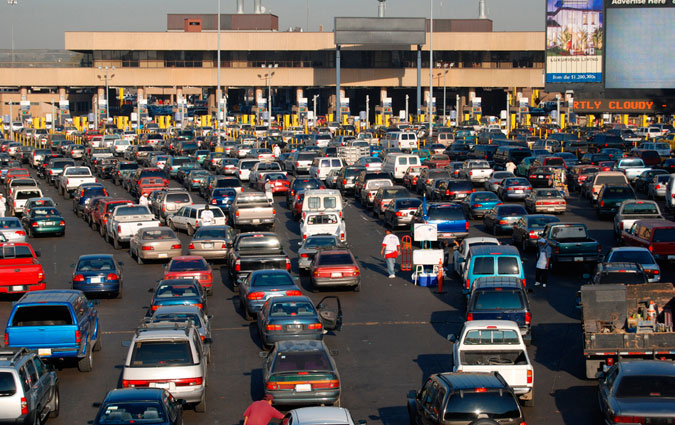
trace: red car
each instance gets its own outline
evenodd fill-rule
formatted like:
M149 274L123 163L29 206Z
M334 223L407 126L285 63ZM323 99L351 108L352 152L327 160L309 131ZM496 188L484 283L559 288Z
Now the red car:
M7 185L14 178L29 178L31 177L28 169L22 168L9 168L6 175L6 179Z
M349 287L355 291L360 291L360 269L356 260L350 250L346 249L327 249L318 251L311 264L310 272L312 288L315 290L323 286L345 286Z
M598 163L599 171L603 172L606 171L612 171L612 169L615 163L615 161L601 161Z
M259 182L260 190L264 191L266 182L270 181L272 186L272 190L273 194L282 193L284 194L288 191L290 182L285 174L281 173L270 173L265 175L264 175L262 180L264 180Z
M164 189L168 188L168 180L158 177L144 177L139 180L137 187L137 192L139 197L146 193L149 194L155 191Z
M89 215L90 219L89 224L94 231L98 230L101 236L105 236L106 224L111 212L119 205L133 205L133 202L129 200L119 199L106 199L98 202L96 208L92 210L91 214Z
M198 280L200 284L206 291L209 296L212 292L213 272L211 267L203 257L199 256L179 256L173 258L165 267L163 279L169 279L194 278Z

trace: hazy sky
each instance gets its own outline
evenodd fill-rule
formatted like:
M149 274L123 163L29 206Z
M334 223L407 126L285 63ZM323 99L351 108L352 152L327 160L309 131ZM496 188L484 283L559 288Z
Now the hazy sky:
M15 49L45 48L50 49L64 49L64 31L165 31L167 13L217 13L217 0L37 0L17 0L17 5L10 6L5 0L0 0L0 49L9 49L11 45L11 30L13 21ZM307 29L307 11L309 3L309 31L317 31L322 24L326 32L332 30L334 16L377 16L378 0L261 0L267 11L279 16L279 28L284 31L296 25ZM545 0L487 0L488 15L493 21L495 31L543 30L545 19ZM478 14L478 0L434 0L434 18L475 18ZM387 17L429 17L430 0L387 0ZM221 13L235 13L236 0L221 0ZM245 13L253 13L253 0L245 0Z

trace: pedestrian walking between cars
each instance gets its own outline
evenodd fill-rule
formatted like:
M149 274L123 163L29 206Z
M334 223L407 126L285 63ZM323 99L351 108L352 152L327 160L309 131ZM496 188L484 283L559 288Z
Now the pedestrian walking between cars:
M395 269L396 259L401 253L400 245L400 241L398 237L392 233L390 229L385 229L385 236L382 242L381 255L384 256L389 276L389 278L395 278Z
M550 260L552 252L550 247L545 239L539 238L537 241L537 254L536 273L535 286L539 286L541 284L542 287L547 287L548 271L550 264Z

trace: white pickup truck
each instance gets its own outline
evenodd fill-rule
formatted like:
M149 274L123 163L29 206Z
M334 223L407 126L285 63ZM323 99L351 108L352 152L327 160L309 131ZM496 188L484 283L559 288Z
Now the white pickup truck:
M534 406L534 384L533 367L528 356L526 347L517 323L503 320L477 320L465 322L459 337L450 334L448 338L453 344L453 372L499 372L526 406Z
M463 166L459 174L462 175L473 183L484 183L488 181L494 171L486 160L469 160L464 162Z
M624 173L629 181L629 182L633 183L643 172L651 170L651 168L646 166L641 158L628 158L624 159L619 159L613 167L613 171L619 171Z
M345 223L339 215L337 211L332 212L310 213L306 214L305 218L301 220L300 227L300 231L303 240L311 236L318 235L333 235L342 242L346 242L346 227Z
M113 245L115 249L121 249L121 243L126 243L141 229L151 227L156 227L161 225L160 221L156 219L154 215L147 206L122 204L114 209L106 224L105 240L109 242L112 240Z
M97 179L93 175L90 168L85 166L71 166L64 168L63 173L58 177L57 184L57 191L67 199L71 197L73 191L82 184L89 183L96 183Z

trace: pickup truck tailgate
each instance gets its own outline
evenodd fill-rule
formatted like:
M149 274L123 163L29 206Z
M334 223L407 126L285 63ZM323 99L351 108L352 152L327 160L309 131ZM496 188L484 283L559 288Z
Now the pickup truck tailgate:
M560 255L566 255L589 254L597 254L598 245L596 241L588 242L563 242L561 241L559 245Z
M287 266L287 256L280 256L276 255L267 257L259 255L254 255L252 256L240 256L238 260L240 265L240 270L245 273L257 270L262 270L277 269L286 270Z
M44 274L41 266L31 258L27 259L0 260L0 285L21 285L34 284L44 279Z
M489 372L496 371L500 373L509 385L515 389L532 386L533 378L530 371L530 381L528 384L528 372L531 368L524 353L520 350L506 350L502 351L482 350L477 351L471 350L463 351L459 351L462 358L461 372Z

